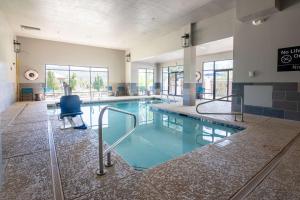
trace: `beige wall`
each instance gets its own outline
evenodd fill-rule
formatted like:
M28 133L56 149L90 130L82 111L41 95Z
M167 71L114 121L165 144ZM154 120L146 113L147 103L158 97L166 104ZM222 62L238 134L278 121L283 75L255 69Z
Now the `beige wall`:
M14 52L13 41L15 37L2 12L0 10L0 112L7 108L10 104L16 100L16 64L15 66L16 60L16 55Z
M250 23L243 23L236 21L234 40L234 60L235 64L234 77L234 82L300 82L300 72L277 72L277 52L278 48L281 48L293 46L300 46L300 28L299 24L300 14L300 1L295 1L287 0L282 11L271 16L266 22L259 26L254 26ZM256 77L248 77L248 71L256 71ZM291 5L286 5L289 1Z
M109 80L110 84L121 83L125 83L125 51L102 48L80 45L58 42L44 40L34 39L22 37L18 37L18 39L21 43L22 47L22 51L20 54L20 69L19 78L21 83L45 83L45 64L67 65L80 66L103 67L108 67L109 71ZM35 81L29 81L24 78L24 72L29 69L36 69L39 73L39 78Z

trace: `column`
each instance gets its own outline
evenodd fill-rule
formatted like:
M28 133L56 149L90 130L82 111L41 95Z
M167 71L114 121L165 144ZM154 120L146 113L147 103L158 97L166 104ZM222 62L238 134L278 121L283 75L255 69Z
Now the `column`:
M161 93L161 87L162 83L161 85L162 79L162 73L160 65L156 63L154 66L155 68L155 77L154 81L155 79L154 86L154 94L156 95L160 95Z
M131 62L126 62L125 65L125 78L126 88L126 92L127 94L125 95L132 95L132 88L131 73Z
M196 69L196 50L195 46L189 46L191 47L184 48L184 76L183 95L183 105L186 106L195 106L196 92L196 79L195 75Z

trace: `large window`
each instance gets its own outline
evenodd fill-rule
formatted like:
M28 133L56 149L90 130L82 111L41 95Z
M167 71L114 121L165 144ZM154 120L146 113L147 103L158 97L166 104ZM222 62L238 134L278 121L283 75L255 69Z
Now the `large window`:
M149 94L153 94L154 76L154 70L152 69L142 68L144 69L138 69L138 81L139 95L146 95L148 90L151 93Z
M63 94L64 96L63 82L69 84L72 89L72 93L80 96L81 99L90 99L88 100L96 99L104 95L107 95L108 77L108 72L107 68L86 67L66 66L50 65L46 65L46 86L45 95L47 100L54 100L59 99Z
M221 98L232 94L232 79L233 61L231 60L223 60L225 61L221 61L207 62L203 63L203 86L205 90L204 98L208 99L212 99ZM231 100L231 98L227 98L223 100Z

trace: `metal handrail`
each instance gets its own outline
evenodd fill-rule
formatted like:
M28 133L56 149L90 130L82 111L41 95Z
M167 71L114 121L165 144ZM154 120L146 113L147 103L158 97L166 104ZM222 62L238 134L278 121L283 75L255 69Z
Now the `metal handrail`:
M174 100L175 103L176 101L176 99L174 95L169 95L167 96L172 96Z
M111 150L113 149L125 139L135 130L137 123L136 115L135 115L132 113L109 106L105 106L101 111L99 115L98 122L98 132L99 152L99 169L97 170L97 174L100 175L100 176L105 174L104 167L104 158L106 154L107 156L107 160L106 167L109 167L113 165L111 161ZM121 113L133 116L134 120L134 126L132 130L127 133L119 139L117 141L104 151L103 150L103 134L102 125L103 127L102 121L104 113L106 110L110 110Z
M216 99L215 99L208 101L200 103L196 106L196 112L199 114L206 114L223 115L235 115L235 121L237 121L236 115L241 115L241 121L244 122L244 100L242 96L240 95L236 95L232 94L234 95L230 95ZM240 112L221 113L203 112L198 111L199 106L205 104L213 102L222 100L223 99L227 98L230 97L239 97L241 101L241 108Z
M170 96L172 96L174 100L175 103L176 101L175 96L173 95L165 94L161 94L161 99L162 97L162 96L166 96L167 98L168 103L170 104L171 103Z

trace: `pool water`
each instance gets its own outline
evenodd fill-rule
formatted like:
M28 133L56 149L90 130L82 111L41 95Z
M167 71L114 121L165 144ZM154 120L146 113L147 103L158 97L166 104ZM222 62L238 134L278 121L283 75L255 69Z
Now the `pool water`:
M98 117L102 107L108 105L134 113L137 117L137 129L127 138L115 148L116 152L133 167L138 170L148 169L180 156L195 149L214 142L231 135L241 130L237 127L226 126L204 120L183 116L153 109L151 109L151 104L162 103L161 100L150 99L150 100L119 101L117 102L101 103L85 104L82 108L84 121L94 129L98 129ZM112 144L116 141L133 127L133 117L112 111L108 111L104 113L103 124L103 136L106 143Z

